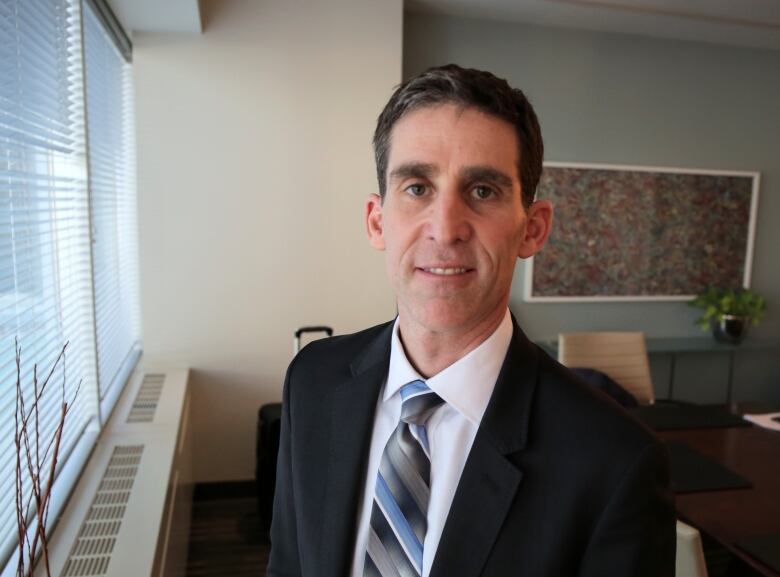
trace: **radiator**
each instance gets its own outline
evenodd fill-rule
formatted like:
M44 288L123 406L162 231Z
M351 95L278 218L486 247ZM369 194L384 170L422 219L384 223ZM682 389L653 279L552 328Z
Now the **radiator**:
M50 540L49 556L52 575L60 577L176 577L185 576L193 483L191 472L191 437L188 426L190 402L188 390L188 374L186 370L137 371L132 376L99 440ZM45 575L40 562L35 575Z

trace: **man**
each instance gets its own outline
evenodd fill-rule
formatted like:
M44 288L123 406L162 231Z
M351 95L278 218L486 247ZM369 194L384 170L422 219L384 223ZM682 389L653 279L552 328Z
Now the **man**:
M450 66L430 70L398 87L380 117L374 138L380 194L368 197L365 222L371 246L385 252L388 276L397 297L398 319L356 334L317 341L304 349L291 363L286 380L268 575L275 576L518 576L533 577L670 576L674 574L675 516L668 485L668 465L663 446L653 435L527 340L507 309L516 258L529 258L543 247L551 226L552 206L533 198L542 168L542 140L535 113L523 94L489 73Z

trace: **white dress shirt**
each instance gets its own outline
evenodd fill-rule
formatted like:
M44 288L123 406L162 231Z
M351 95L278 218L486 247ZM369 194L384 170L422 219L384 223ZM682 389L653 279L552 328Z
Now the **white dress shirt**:
M358 528L351 577L362 577L377 473L387 441L399 422L402 405L400 387L414 380L422 380L446 402L431 415L426 426L431 454L431 490L427 519L427 530L423 546L423 577L428 577L451 504L473 442L492 393L512 337L513 328L508 308L500 326L478 347L433 377L424 380L407 359L399 335L399 326L397 318L393 330L388 376L378 399L371 441L366 482L358 509Z

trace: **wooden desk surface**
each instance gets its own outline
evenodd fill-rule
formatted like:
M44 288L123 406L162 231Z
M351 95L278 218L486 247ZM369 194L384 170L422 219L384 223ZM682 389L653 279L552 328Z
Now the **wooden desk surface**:
M657 432L662 439L680 441L723 464L753 483L753 488L682 494L676 495L676 507L680 518L712 537L762 575L769 577L778 577L778 574L737 548L734 544L744 538L780 532L780 432L755 427L679 430Z

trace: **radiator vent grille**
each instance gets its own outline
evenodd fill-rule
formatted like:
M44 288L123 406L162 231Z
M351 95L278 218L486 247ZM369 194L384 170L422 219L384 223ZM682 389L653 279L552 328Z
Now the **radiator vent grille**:
M143 451L144 445L118 445L114 449L90 508L62 573L63 577L94 577L106 574L114 547Z
M155 414L165 379L165 374L145 374L141 385L127 418L127 423L135 423L152 422Z

